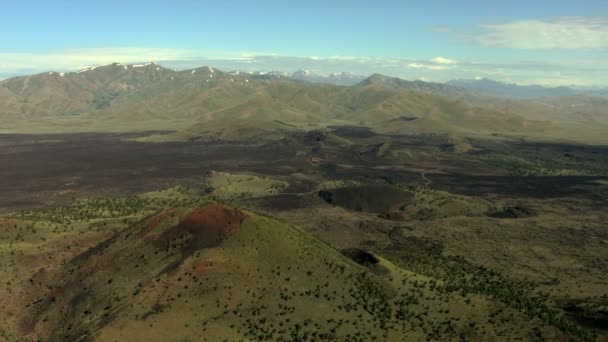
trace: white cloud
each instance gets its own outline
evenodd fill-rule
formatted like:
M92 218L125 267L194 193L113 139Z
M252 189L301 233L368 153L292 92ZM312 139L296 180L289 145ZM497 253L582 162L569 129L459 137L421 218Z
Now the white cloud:
M333 60L340 60L349 61L358 60L362 58L363 57L355 56L331 56L327 58Z
M408 67L413 68L422 68L426 67L425 65L417 63L412 63L408 64Z
M418 61L410 63L407 66L410 68L418 69L439 70L444 70L449 69L458 64L458 61L442 57L436 57L428 61Z
M409 69L410 68L420 69L437 70L444 70L448 68L447 66L441 65L428 64L416 63L412 63L408 64Z
M455 60L450 59L442 57L437 57L430 60L433 62L439 64L444 64L448 65L452 64L456 64L459 63Z
M521 49L608 49L608 18L565 17L550 21L534 20L523 20L497 24L484 24L480 26L483 31L477 38L478 43L486 46Z

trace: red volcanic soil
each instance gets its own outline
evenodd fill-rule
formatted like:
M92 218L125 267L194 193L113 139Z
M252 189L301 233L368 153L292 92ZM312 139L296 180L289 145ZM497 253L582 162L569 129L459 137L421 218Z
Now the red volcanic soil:
M8 225L17 223L17 221L12 219L4 218L0 217L0 226L3 225Z
M178 224L164 232L156 241L163 243L168 243L185 237L189 237L188 242L185 246L188 250L196 250L204 248L214 247L220 244L225 237L237 230L240 226L249 216L240 210L219 204L211 204L195 210L186 215Z
M206 260L202 259L197 259L193 261L193 265L192 266L194 273L197 277L200 277L204 275L212 265L211 261Z
M219 204L210 204L188 212L175 223L175 211L171 210L160 213L114 235L110 238L73 258L59 273L53 275L51 283L57 284L50 292L43 291L34 296L27 316L22 320L22 329L24 333L42 333L42 340L79 340L79 336L88 336L93 331L107 324L121 309L136 299L136 295L154 283L158 276L175 272L198 250L219 246L226 237L237 230L250 216L240 210ZM200 278L212 266L211 262L200 259L192 260L193 273ZM116 301L118 297L125 298L125 302L117 306ZM95 324L86 323L95 316ZM45 321L42 317L53 317Z

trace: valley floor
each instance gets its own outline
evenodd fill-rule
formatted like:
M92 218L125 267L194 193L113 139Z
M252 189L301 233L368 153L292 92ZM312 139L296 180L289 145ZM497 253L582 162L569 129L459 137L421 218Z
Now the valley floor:
M372 316L366 329L381 339L398 340L406 334L396 326L410 324L411 338L494 340L600 340L608 335L608 148L604 146L550 144L495 139L458 141L442 135L383 135L345 127L325 131L289 134L278 140L253 144L249 142L203 141L144 143L133 140L145 134L0 135L0 260L4 285L0 291L0 301L7 313L0 323L0 332L5 339L48 335L54 324L73 324L84 337L103 340L126 340L125 328L145 333L148 316L157 329L172 323L159 312L173 312L185 317L184 337L195 336L192 324L200 324L192 305L217 305L202 292L219 295L236 317L220 310L202 319L225 338L251 340L275 330L274 340L291 333L315 310L321 310L328 322L311 322L319 332L337 338L360 336L361 330L332 325L334 320L351 321L364 314ZM320 302L308 308L302 301L290 301L287 310L267 285L289 283L284 278L294 279L280 299L324 285L320 278L301 280L307 276L291 270L291 263L262 258L257 248L270 248L267 241L246 252L253 262L276 263L284 274L280 279L272 269L262 270L255 289L268 294L255 302L238 297L244 291L254 290L240 283L248 276L237 269L259 267L245 262L236 246L256 238L240 232L219 247L206 247L198 251L228 268L210 278L209 282L227 282L228 289L206 288L194 293L183 290L188 305L171 302L181 294L149 288L143 299L126 299L130 306L98 320L79 317L43 303L54 290L71 289L66 270L104 264L90 255L105 244L118 257L127 257L115 241L121 238L142 249L142 256L156 252L129 235L141 229L141 220L178 208L194 208L221 202L255 217L250 225L271 242L279 232L299 243L283 246L285 253L310 254L309 247L325 256L309 260L328 276L335 265L366 274L381 283L377 299L390 313L384 322L378 305L361 304L361 311L335 311L350 302ZM157 277L139 279L177 287L179 275L196 261L188 255L176 263L178 272L159 272ZM89 300L69 299L79 308L95 308L110 295L96 283L87 283ZM331 282L322 293L343 298L362 286L361 279L351 284L345 274L344 286ZM397 314L401 296L414 293L421 287L417 301L407 305L412 316L420 316L420 325ZM294 321L259 321L258 310L269 316L286 315ZM113 265L95 271L99 279L122 272ZM137 281L130 278L113 291L137 289ZM353 255L373 255L375 262L358 264ZM149 305L156 310L148 314L131 308ZM145 267L165 261L151 257ZM121 323L127 313L139 317ZM306 268L306 260L292 261L300 267Z

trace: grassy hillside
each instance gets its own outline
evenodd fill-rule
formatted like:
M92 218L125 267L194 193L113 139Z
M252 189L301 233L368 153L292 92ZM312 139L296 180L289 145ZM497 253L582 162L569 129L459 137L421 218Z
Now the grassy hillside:
M537 319L533 319L485 295L455 291L450 283L400 268L380 256L356 249L340 253L292 225L253 212L207 201L195 206L165 209L131 224L150 209L189 203L194 199L184 187L122 200L83 202L78 206L50 211L44 209L11 219L2 219L0 258L8 285L0 290L0 301L10 314L3 318L1 334L6 339L30 338L46 340L128 341L134 338L172 341L195 340L341 340L356 341L379 340L494 340L506 337L527 340L538 338L565 339L564 332ZM111 208L133 208L130 212L115 211ZM72 213L69 223L62 221L68 213ZM24 308L17 303L30 303Z

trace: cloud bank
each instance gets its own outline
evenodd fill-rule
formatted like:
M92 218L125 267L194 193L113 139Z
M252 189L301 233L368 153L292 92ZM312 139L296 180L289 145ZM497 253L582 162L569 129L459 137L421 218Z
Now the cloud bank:
M541 49L608 49L608 18L564 17L549 21L533 20L525 20L496 24L480 24L481 33L477 38L478 42L485 46L520 49L536 50Z

